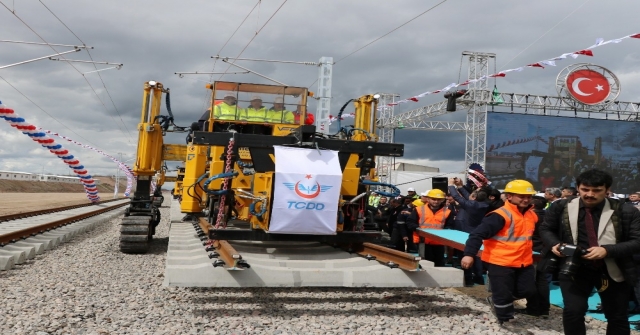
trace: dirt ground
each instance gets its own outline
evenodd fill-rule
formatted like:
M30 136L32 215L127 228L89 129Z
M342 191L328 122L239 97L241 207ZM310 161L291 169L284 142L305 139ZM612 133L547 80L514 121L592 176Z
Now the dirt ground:
M0 215L5 215L41 209L45 209L64 206L89 203L82 185L74 184L33 181L5 180L0 180ZM99 195L103 200L113 199L113 195L115 182L112 177L101 176L103 177L95 177L101 182L98 186ZM119 193L120 198L124 196L122 193L126 188L126 179L120 182Z
M80 193L84 194L84 187L80 184L57 183L51 182L28 181L0 179L0 193ZM105 176L95 176L100 182L98 185L98 191L105 194L109 193L113 194L115 184L115 180L111 177ZM126 178L120 179L119 188L122 192L126 189Z
M79 204L85 204L90 202L84 193L0 193L0 215L5 215L36 210ZM108 194L103 193L101 198L105 200L113 198L113 193ZM124 197L120 193L119 196Z

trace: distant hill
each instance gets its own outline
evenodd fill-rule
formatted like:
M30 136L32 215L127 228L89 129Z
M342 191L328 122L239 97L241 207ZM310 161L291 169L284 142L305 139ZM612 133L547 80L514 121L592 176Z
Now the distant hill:
M0 193L84 193L84 189L82 185L78 184L73 184L49 182L31 181L7 180L0 179ZM114 190L115 182L114 178L106 176L94 176L94 178L99 179L98 191L101 192L113 194ZM120 180L119 187L119 193L123 193L126 188L126 178Z

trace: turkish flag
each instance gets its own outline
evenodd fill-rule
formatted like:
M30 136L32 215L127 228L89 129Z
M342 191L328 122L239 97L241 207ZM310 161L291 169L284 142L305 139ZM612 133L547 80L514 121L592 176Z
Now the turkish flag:
M538 63L532 63L534 64L530 64L526 66L533 67L538 67L543 68L545 67Z
M505 77L506 75L505 73L499 72L501 73L498 73L494 74L488 76L492 78L497 77Z
M640 38L640 32L639 34L635 34L630 36L632 38Z
M598 104L606 100L610 93L611 89L608 79L601 73L593 70L585 69L572 72L567 76L566 83L566 88L574 99L582 103L589 105L593 105Z
M590 50L582 50L574 52L574 54L584 55L589 56L593 56L593 52Z
M416 102L420 101L415 97L412 97L407 100L410 100Z

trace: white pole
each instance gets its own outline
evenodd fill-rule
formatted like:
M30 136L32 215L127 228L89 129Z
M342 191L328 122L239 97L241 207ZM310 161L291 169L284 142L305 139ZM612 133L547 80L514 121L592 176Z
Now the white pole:
M119 182L119 166L120 165L116 164L116 175L115 180L114 195L114 199L118 198L117 197ZM119 161L122 161L122 153L118 153L120 158Z

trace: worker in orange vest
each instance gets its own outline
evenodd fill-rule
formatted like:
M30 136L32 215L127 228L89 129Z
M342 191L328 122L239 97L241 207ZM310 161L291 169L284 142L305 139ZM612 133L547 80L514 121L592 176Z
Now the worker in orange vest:
M301 124L300 120L303 110L303 105L298 105L296 111L293 112L294 116L294 123L297 124ZM304 124L307 125L313 125L315 121L314 115L305 108L305 117Z
M419 236L415 231L417 228L426 229L441 229L453 227L453 217L452 212L445 204L446 194L441 190L437 189L433 189L421 194L421 199L424 199L424 205L416 207L409 216L406 223L408 228L413 234L412 244L419 244L418 249L418 253L422 258L433 262L435 267L440 267L444 266L444 254L445 250L444 246L428 239Z
M532 237L538 217L532 209L532 195L536 194L532 184L525 180L513 180L507 184L504 191L507 200L503 206L487 214L480 224L469 236L466 242L464 253L461 263L462 269L468 269L473 265L474 257L478 252L484 241L484 249L480 258L488 268L488 274L492 295L486 298L500 325L514 318L514 300L530 297L535 294L535 269L533 265L533 246Z

